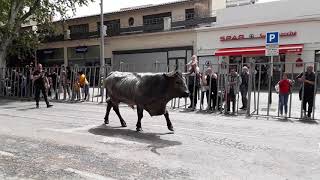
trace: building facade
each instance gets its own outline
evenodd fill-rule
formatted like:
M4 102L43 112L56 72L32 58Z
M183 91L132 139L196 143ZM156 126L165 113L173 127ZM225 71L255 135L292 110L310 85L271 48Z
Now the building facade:
M203 64L227 62L234 64L240 64L253 62L270 62L270 58L265 56L265 36L266 32L272 32L276 31L280 32L280 55L274 58L274 62L288 62L284 67L273 67L280 71L298 73L303 71L303 67L300 62L310 62L311 65L315 62L320 62L320 37L319 33L320 25L320 16L318 12L320 11L320 2L311 0L301 1L295 0L283 1L257 4L246 6L229 8L217 11L217 22L213 27L205 28L199 28L197 32L197 53L200 57L200 63ZM292 9L289 14L287 9Z
M104 15L104 23L107 27L107 35L105 38L105 64L111 65L116 69L125 68L122 64L133 64L128 70L143 71L150 71L147 67L157 66L164 69L169 64L174 64L183 69L186 63L194 52L196 47L196 33L195 29L201 26L209 26L216 21L215 13L217 9L225 8L226 0L181 0L175 2L157 5L150 5L138 7L122 9L119 11L108 13ZM55 22L57 32L45 39L38 52L38 58L40 62L49 65L57 64L85 66L89 66L100 65L100 34L100 19L99 15L70 19L64 22ZM146 68L140 68L141 65Z

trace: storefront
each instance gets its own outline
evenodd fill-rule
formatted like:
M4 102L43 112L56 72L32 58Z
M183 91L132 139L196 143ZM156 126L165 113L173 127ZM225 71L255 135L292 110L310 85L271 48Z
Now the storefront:
M227 27L229 26L203 29L199 29L197 35L197 51L200 61L202 57L207 60L211 60L211 63L220 64L223 62L240 66L247 63L266 63L270 62L270 57L265 57L265 32L277 31L280 32L280 37L279 56L274 57L274 62L283 62L284 65L274 66L274 71L277 72L299 73L303 71L303 66L300 64L307 63L314 64L312 63L320 61L320 37L318 31L320 28L320 21L312 19L310 20L300 20L295 22L269 23L254 25Z

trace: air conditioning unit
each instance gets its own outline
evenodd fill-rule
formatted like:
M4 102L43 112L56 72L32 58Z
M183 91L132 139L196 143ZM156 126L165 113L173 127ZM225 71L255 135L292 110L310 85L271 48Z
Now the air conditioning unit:
M68 28L65 32L64 37L65 41L66 40L72 39L70 37L70 30Z
M165 17L163 18L164 22L164 30L166 31L171 30L171 17Z
M107 26L105 24L103 27L103 35L106 36L107 36Z

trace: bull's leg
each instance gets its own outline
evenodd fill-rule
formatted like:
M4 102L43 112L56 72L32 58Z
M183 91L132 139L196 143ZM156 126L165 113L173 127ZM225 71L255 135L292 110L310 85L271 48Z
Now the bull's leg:
M136 130L138 131L142 131L141 122L142 117L143 119L143 108L142 108L139 106L137 106L137 110L138 120L136 126Z
M104 116L105 122L104 120L105 124L109 124L109 114L112 107L112 103L110 99L107 100L107 105L105 117Z
M170 131L174 131L172 124L169 118L169 114L167 110L166 110L164 114L167 124L167 126Z
M127 127L126 123L122 117L119 110L119 105L117 104L113 104L113 109L116 113L120 120L120 122L122 126L123 127Z

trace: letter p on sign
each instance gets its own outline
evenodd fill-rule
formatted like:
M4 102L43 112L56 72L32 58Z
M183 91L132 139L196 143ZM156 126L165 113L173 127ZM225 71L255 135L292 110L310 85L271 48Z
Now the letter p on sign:
M271 44L279 44L279 32L267 32L266 35L266 45Z

